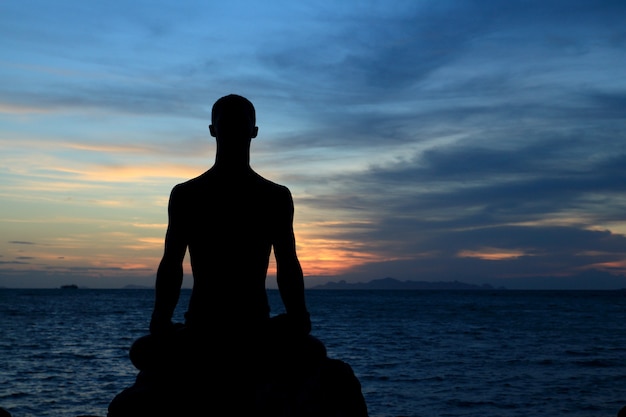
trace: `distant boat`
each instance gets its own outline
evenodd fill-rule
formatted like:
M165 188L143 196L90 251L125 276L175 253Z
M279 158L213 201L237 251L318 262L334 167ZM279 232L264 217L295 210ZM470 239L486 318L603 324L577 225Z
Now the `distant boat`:
M67 285L63 285L62 284L61 289L78 289L78 286L75 284L68 284Z

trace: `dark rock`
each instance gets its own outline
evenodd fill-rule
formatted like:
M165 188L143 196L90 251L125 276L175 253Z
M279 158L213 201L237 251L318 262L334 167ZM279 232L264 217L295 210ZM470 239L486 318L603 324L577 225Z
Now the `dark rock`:
M172 368L157 371L144 366L155 358L142 359L143 352L149 344L149 340L140 338L131 349L132 362L140 369L134 384L115 396L109 405L107 417L168 416L174 415L187 416L210 413L214 410L226 410L228 415L264 417L303 417L307 416L368 417L366 403L361 390L361 385L350 365L341 360L329 358L322 342L309 335L303 344L292 345L281 351L268 354L267 363L254 370L249 369L250 362L231 360L226 363L215 360L207 367L190 369Z

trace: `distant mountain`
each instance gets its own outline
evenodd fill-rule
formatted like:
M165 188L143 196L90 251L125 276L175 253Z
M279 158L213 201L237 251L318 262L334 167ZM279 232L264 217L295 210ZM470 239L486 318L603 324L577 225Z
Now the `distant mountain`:
M121 288L123 289L127 289L154 290L154 285L142 285L130 284L125 286ZM191 287L183 285L180 290L189 290L192 288Z
M366 283L349 283L344 280L337 282L330 282L312 287L311 289L320 290L327 290L331 289L336 290L350 289L373 290L490 290L497 289L488 284L478 285L470 284L457 281L441 282L413 281L402 281L388 277L370 281Z

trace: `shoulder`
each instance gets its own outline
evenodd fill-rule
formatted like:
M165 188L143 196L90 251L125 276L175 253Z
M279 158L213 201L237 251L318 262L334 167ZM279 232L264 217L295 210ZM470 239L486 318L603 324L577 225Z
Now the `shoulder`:
M177 211L188 205L192 203L194 196L198 194L198 190L199 186L198 179L201 177L197 177L177 184L173 186L170 192L169 201L169 206L171 210L175 210Z
M268 188L283 192L287 190L287 187L278 183L272 181L268 179L257 174L256 174L255 178L257 182Z
M172 194L182 195L192 193L199 188L206 187L207 183L211 182L211 175L210 171L208 171L198 176L177 184L172 188Z
M263 192L273 195L280 198L291 198L291 193L288 187L284 185L274 182L257 174L255 180L259 188L263 190Z

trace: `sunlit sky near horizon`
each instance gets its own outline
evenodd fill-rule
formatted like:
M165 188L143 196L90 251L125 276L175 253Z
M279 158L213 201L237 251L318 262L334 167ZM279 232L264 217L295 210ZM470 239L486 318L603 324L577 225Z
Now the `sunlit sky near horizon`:
M256 105L259 136L252 143L251 164L259 174L289 187L294 197L296 238L307 287L338 279L352 282L391 277L401 280L458 281L516 288L626 288L626 1L553 1L271 1L123 1L3 1L0 10L0 287L54 287L69 283L95 288L152 285L163 247L169 193L173 185L200 174L213 164L215 147L208 130L212 102L228 93L246 95Z

